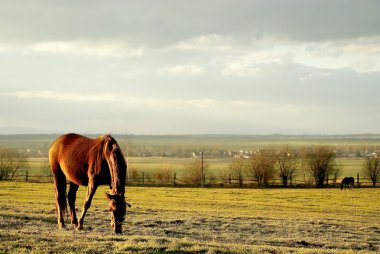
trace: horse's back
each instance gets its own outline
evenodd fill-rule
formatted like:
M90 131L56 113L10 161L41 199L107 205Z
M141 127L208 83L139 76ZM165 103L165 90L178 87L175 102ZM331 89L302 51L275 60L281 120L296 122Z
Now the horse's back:
M64 173L69 180L79 185L87 185L88 181L87 171L88 169L88 158L87 154L90 149L93 145L95 141L94 140L74 133L69 133L71 134L66 134L59 137L53 142L49 150L49 159L53 173L55 173L60 170Z

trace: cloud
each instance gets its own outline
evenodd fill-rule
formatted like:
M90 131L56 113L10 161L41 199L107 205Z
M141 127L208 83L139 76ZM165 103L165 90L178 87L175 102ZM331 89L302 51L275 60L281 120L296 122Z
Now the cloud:
M301 76L299 79L302 81L306 81L312 79L325 79L331 76L331 74L330 72L314 71L312 72L310 72L305 75Z
M2 95L14 97L21 99L46 99L60 101L64 101L87 102L91 102L112 101L116 101L116 95L104 94L90 95L79 93L64 92L50 91L17 91L19 92L2 93Z
M262 70L258 67L252 66L251 65L247 63L237 62L231 62L233 63L228 63L226 67L221 71L221 75L224 76L236 76L241 77L252 76L256 76L260 75L260 70Z
M343 69L351 69L358 73L363 73L380 72L380 36L374 37L364 37L333 41L306 43L301 43L294 48L289 48L289 52L293 52L294 58L293 57L294 62L306 66L324 69L336 70Z
M356 37L347 39L315 41L316 42L293 40L287 37L265 36L251 39L245 41L240 38L233 38L228 35L210 34L207 34L181 41L168 48L169 51L178 52L178 59L187 51L197 51L196 54L205 66L211 67L215 70L219 69L219 73L221 77L252 77L272 75L277 72L301 66L316 69L312 72L299 78L303 81L313 78L325 78L329 77L331 72L337 70L352 70L358 73L364 73L380 72L380 36L364 37ZM195 66L189 65L179 65L171 68L167 68L166 72L172 74L197 74L210 71L207 69L200 69ZM183 56L188 60L188 54Z
M242 46L237 43L231 44L224 57L218 62L222 64L221 76L251 76L264 75L268 73L272 74L285 68L294 68L301 66L317 69L311 76L300 78L304 80L311 78L325 78L329 76L332 71L348 69L360 73L364 73L380 72L380 36L377 37L363 37L344 40L332 41L309 42L301 41L294 41L286 39L273 37L254 40L251 44Z
M172 47L173 47L180 50L224 50L222 51L229 50L230 50L234 47L230 44L233 42L230 37L225 36L221 36L217 34L204 34L206 35L202 35L189 39L180 41Z
M197 65L177 65L175 66L162 69L162 71L160 72L166 73L170 75L179 76L195 76L200 75L205 73L205 71L201 66Z
M281 113L294 113L298 111L299 111L298 107L294 105L290 104L282 104L263 101L251 101L233 100L232 102L231 100L231 105L237 106L243 108L256 109L260 109L257 111L267 111Z
M55 54L67 54L83 56L108 57L140 57L144 55L144 48L142 47L134 48L129 46L127 42L110 40L106 41L75 40L73 41L46 41L34 43L34 44L25 46L23 50L26 54L30 52L46 53Z
M122 104L131 107L147 108L172 110L173 109L198 109L202 110L206 109L223 112L224 110L233 111L243 110L244 111L268 111L282 113L293 113L297 111L297 107L295 105L283 104L261 101L237 100L228 100L208 98L173 99L164 97L130 96L132 95L108 93L95 93L91 94L68 92L46 91L20 91L16 92L0 93L0 96L4 96L22 99L36 99L51 100L60 102L91 103L101 103L106 102Z

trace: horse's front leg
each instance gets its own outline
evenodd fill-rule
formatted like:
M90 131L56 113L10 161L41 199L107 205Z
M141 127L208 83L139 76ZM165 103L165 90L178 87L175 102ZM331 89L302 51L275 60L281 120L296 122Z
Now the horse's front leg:
M86 198L84 204L83 210L81 215L79 219L78 225L76 229L79 230L83 229L83 223L85 215L87 211L91 205L91 202L94 195L98 186L94 182L90 180L88 185Z

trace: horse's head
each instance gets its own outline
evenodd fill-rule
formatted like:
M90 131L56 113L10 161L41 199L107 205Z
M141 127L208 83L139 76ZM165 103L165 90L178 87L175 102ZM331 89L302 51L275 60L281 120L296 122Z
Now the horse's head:
M103 148L103 155L107 162L109 168L111 179L110 186L111 190L111 194L106 194L108 199L112 218L111 223L113 229L115 233L122 233L122 223L125 217L127 203L126 203L124 194L125 190L126 175L127 165L121 150L115 139L107 135L104 140L105 142Z
M122 224L125 218L126 210L126 206L127 204L125 200L124 194L106 194L107 199L109 200L109 204L111 215L111 225L114 232L118 234L122 233Z

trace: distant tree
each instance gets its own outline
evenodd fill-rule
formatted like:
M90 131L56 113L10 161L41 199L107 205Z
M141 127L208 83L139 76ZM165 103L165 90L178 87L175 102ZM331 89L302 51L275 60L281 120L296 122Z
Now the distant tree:
M197 158L193 158L190 162L184 165L184 181L189 184L196 186L201 186L203 185L202 180L204 180L204 176L208 171L209 166L208 164L204 162L203 165L203 177L202 174L202 163L201 159Z
M131 182L136 182L140 176L140 172L135 168L131 168L127 170L128 174L128 178L127 180Z
M371 157L366 157L365 162L364 161L362 172L363 170L364 175L370 178L374 187L375 187L380 175L380 157L378 156L369 156Z
M333 180L334 186L337 182L337 179L341 176L344 167L342 163L335 163L335 166L334 164L331 172L332 178L333 176Z
M327 176L333 172L335 165L335 154L334 150L330 147L324 146L315 146L310 149L306 152L305 159L306 167L315 179L316 185L318 187L324 187Z
M253 155L248 167L248 174L253 180L257 182L258 186L258 187L262 187L263 185L268 186L269 182L270 179L274 177L275 173L275 169L274 167L275 163L274 154L273 150L259 150Z
M242 187L243 185L244 174L246 170L248 165L247 160L242 157L240 157L232 159L232 161L229 165L229 172L230 178L234 179L232 180L237 180L239 184L239 187Z
M278 174L280 177L282 181L282 185L286 187L287 186L290 179L296 175L298 165L297 158L295 154L290 147L286 145L281 148L275 155L275 164Z
M144 176L144 182L148 184L149 184L153 183L153 179L151 174L149 173L145 173Z
M159 170L154 173L154 177L157 183L162 184L169 185L172 181L172 174L173 170L171 165L168 164L161 166L160 170Z
M23 155L18 153L16 150L4 148L0 148L0 180L7 180L11 181L15 175L18 170L26 165L26 157Z

